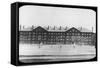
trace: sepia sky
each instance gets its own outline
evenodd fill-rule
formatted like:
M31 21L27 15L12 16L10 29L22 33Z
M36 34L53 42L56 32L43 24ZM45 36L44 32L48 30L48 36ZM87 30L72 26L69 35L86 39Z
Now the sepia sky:
M19 25L23 25L22 26L24 25L26 27L34 25L35 26L48 26L48 25L53 27L54 26L60 27L58 26L67 27L65 26L72 27L82 27L86 28L90 30L92 30L92 26L94 28L93 32L95 32L96 18L96 14L93 10L87 9L70 8L54 7L38 6L37 6L27 5L28 6L24 6L20 7L19 12Z

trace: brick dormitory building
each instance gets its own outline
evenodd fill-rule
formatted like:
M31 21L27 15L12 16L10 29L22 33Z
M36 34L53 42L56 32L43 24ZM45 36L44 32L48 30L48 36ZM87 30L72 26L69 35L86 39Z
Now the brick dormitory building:
M19 30L19 42L22 43L27 43L36 44L40 44L41 43L45 45L45 44L49 44L47 45L52 44L70 44L85 45L95 45L96 41L96 35L95 37L96 34L91 31L84 31L83 28L79 29L78 29L74 27L67 29L69 28L64 28L63 30L60 26L60 28L56 30L56 27L55 27L52 29L49 28L51 27L45 28L44 28L40 26L37 26L39 27L23 30Z

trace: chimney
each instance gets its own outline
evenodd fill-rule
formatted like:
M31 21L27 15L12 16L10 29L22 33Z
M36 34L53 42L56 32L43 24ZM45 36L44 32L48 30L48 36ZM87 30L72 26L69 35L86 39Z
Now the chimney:
M53 29L54 31L55 29L55 25Z
M23 28L24 30L24 25Z
M34 25L32 25L32 29L34 29Z
M93 26L92 28L92 33L93 31Z
M49 26L48 25L47 30L49 30Z
M65 30L67 30L67 26L66 25Z
M82 27L80 27L80 31L82 31Z
M60 26L59 30L61 30L62 27Z

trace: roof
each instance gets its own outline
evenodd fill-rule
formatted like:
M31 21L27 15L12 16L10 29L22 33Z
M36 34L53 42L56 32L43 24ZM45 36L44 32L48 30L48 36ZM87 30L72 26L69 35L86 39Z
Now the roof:
M64 32L68 30L69 29L66 29L62 27L58 27L54 26L56 27L49 27L49 29L46 28L46 30L52 32L50 31L55 32Z
M49 27L49 30L48 27L44 27L38 26L38 27L34 27L34 29L32 27L28 27L20 30L18 31L31 31L37 28L40 27L46 30L46 31L53 32L64 32L69 30L73 28L74 28L80 31L81 32L91 32L93 31L86 29L88 28L82 28L84 27L80 28L82 27L76 28L74 27L70 28L66 27L68 28L64 27L66 28L62 27L55 27L57 26L53 27Z
M31 31L33 29L29 28L25 28L20 30L18 31Z
M81 32L91 32L93 31L86 28L85 28L81 27L83 28L80 27L78 28L77 29Z

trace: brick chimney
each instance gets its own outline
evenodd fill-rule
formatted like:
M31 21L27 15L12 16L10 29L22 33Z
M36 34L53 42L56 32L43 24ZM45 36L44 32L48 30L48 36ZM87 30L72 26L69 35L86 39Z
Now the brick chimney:
M54 31L55 29L55 25L53 29Z
M80 27L80 31L82 31L82 27Z
M92 28L92 33L93 31L93 26Z
M66 25L65 30L67 30L67 26Z
M59 30L61 30L62 27L60 26Z
M23 30L25 28L23 25Z
M34 25L32 25L32 29L34 29Z
M49 26L48 25L47 30L49 30Z

